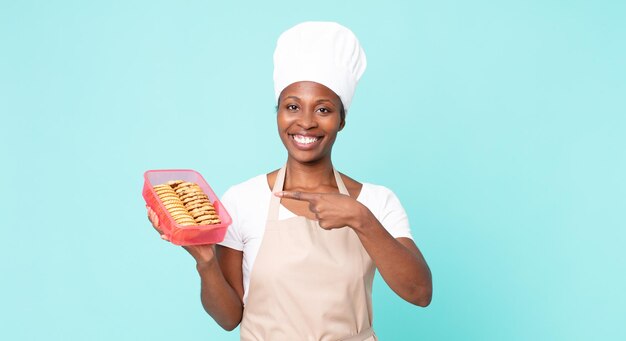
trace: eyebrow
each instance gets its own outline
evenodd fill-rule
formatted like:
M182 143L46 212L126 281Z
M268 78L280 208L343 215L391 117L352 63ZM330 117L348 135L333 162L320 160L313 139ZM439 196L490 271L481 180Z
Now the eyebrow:
M328 102L332 104L333 104L331 100L326 98L321 98L323 99L319 99L314 103ZM300 99L299 97L291 95L292 96L288 96L284 98L286 99L294 99L299 101Z

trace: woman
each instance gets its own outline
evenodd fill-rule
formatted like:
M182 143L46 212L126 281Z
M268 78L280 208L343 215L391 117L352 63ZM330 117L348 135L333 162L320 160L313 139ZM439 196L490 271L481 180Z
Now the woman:
M288 152L287 165L268 174L263 174L230 188L221 199L234 219L221 245L202 245L185 247L197 262L197 269L201 279L201 300L205 309L223 329L232 330L241 323L241 340L373 340L371 295L374 272L376 268L393 291L407 301L420 306L427 306L431 301L432 285L430 270L411 237L406 214L396 196L385 187L360 183L333 169L331 151L337 135L345 125L345 118L357 83L365 69L366 59L357 39L349 29L335 23L309 22L297 25L280 36L274 56L274 78L277 101L277 123L279 135ZM149 212L150 219L158 231L158 222L153 212Z

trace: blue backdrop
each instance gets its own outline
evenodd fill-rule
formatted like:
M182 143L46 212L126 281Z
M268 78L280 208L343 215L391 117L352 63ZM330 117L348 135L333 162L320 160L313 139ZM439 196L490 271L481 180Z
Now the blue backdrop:
M202 309L193 259L182 249L162 241L148 223L141 194L143 172L150 168L194 168L202 173L219 195L232 185L280 166L287 157L276 133L272 78L272 52L279 33L304 20L334 20L353 29L367 52L369 65L356 93L345 130L339 135L334 153L335 167L358 180L385 185L395 191L408 211L415 239L434 272L434 299L426 310L399 300L377 277L374 291L375 327L382 340L625 340L625 312L626 175L626 1L394 1L376 2L319 0L314 3L242 1L3 1L0 5L0 150L1 156L0 339L9 340L238 340L238 332L223 332Z

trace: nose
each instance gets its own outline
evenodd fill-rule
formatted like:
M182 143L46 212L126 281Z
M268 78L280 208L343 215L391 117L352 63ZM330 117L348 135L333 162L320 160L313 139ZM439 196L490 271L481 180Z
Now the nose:
M302 127L304 129L309 129L317 127L318 123L316 119L316 116L314 112L310 110L305 110L302 114L299 120L298 121L298 125Z

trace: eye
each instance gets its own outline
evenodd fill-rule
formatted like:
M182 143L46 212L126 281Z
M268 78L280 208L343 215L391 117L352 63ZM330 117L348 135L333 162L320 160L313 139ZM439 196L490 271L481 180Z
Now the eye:
M299 108L297 106L293 104L290 104L286 106L286 109L291 111L295 111Z
M331 113L331 110L325 107L321 107L317 109L317 111L323 114L327 114Z

